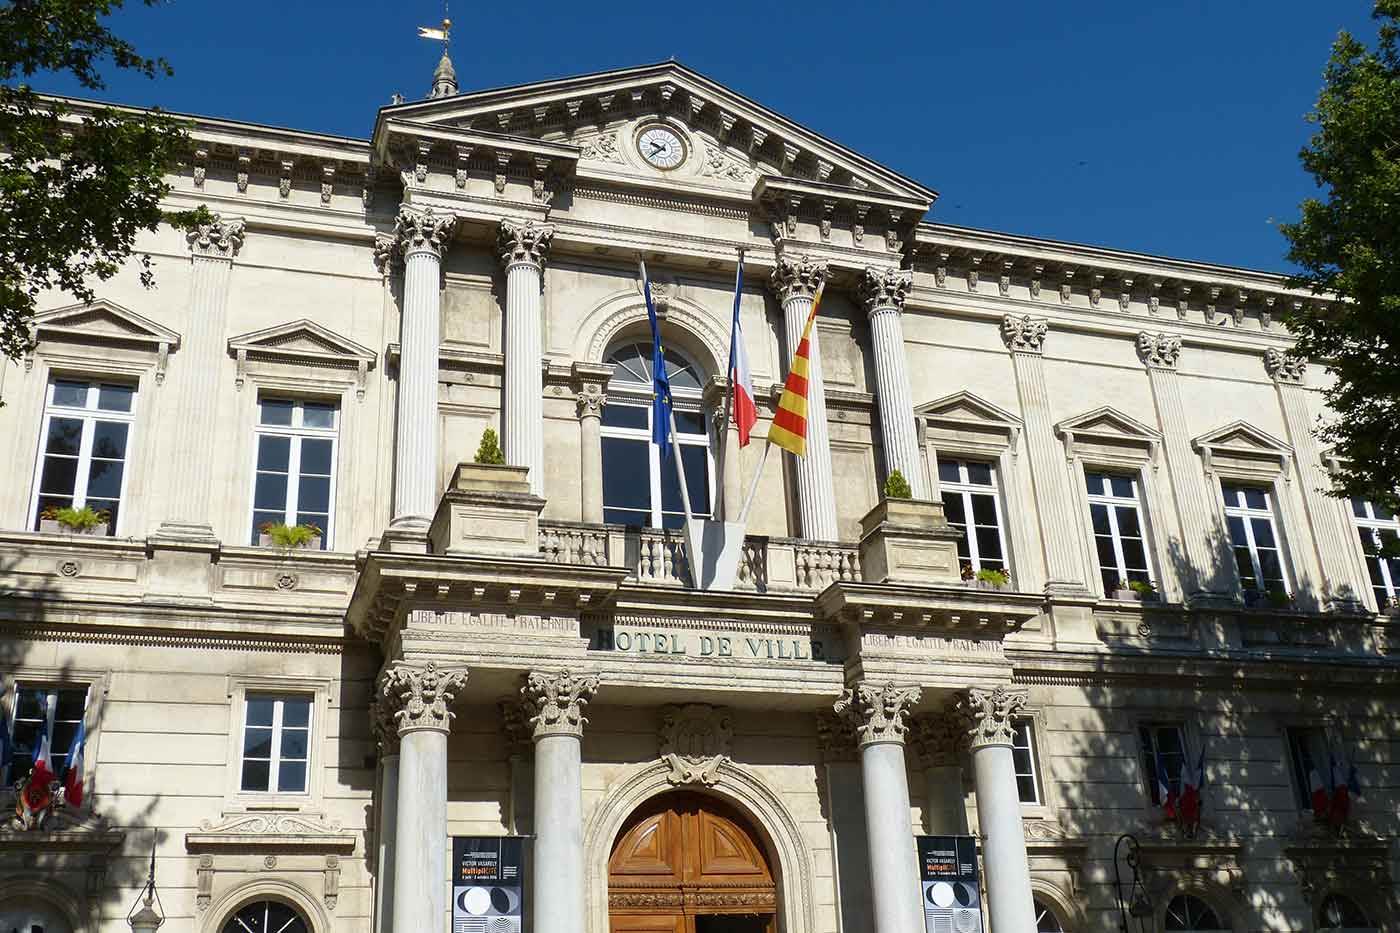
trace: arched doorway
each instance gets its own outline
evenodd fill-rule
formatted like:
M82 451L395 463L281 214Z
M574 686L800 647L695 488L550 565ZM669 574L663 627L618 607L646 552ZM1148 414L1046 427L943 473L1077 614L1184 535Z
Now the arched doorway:
M631 815L618 835L609 860L608 888L610 933L776 933L776 884L765 848L746 817L718 800L694 793L670 793L651 799Z

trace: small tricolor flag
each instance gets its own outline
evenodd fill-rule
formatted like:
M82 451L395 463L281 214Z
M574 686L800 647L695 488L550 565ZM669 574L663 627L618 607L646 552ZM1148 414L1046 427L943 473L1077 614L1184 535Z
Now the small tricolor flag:
M64 778L64 799L67 805L75 809L81 808L84 790L83 769L84 771L85 722L81 722L70 746Z
M825 282L818 287L798 345L792 360L777 410L768 431L768 438L770 442L800 457L805 456L807 435L808 376L809 372L810 336L819 307Z
M1178 799L1177 791L1173 786L1160 750L1155 753L1158 789L1158 803L1162 808L1164 817L1169 820L1175 820L1178 815L1177 809Z
M743 257L741 252L736 277L731 336L731 347L729 372L732 388L732 417L738 431L740 448L750 444L750 434L757 421L757 413L750 366L741 328L740 312L743 278Z
M1194 768L1187 773L1183 767L1183 787L1180 804L1180 818L1183 825L1193 827L1200 823L1201 797L1205 779L1205 750L1203 745Z
M1330 799L1330 793L1312 760L1309 756L1305 761L1307 767L1310 793L1310 799L1315 818L1319 820L1324 820L1328 818Z
M39 818L52 805L52 790L50 786L54 779L51 762L51 742L48 730L41 723L41 731L37 738L38 742L32 769L19 791L16 807L16 813L26 825Z

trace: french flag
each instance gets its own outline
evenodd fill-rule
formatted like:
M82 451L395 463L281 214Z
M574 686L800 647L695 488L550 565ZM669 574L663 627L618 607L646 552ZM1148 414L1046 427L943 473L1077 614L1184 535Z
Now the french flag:
M729 374L733 389L732 414L739 436L740 448L750 444L750 434L758 419L750 366L741 328L740 315L744 265L742 252L740 253L736 277L731 336L731 348Z
M1195 768L1190 772L1183 775L1183 788L1180 806L1181 820L1185 825L1199 825L1200 817L1201 794L1205 779L1204 760L1204 747L1202 747Z
M64 778L65 800L68 806L77 809L81 807L84 793L84 756L86 723L81 721L71 744Z
M1159 749L1156 754L1156 764L1159 799L1159 804L1163 808L1164 816L1169 820L1177 818L1177 792L1172 788L1170 779Z
M1321 820L1327 818L1330 804L1330 795L1316 767L1309 758L1307 762L1311 804L1315 818Z
M1341 825L1345 823L1349 815L1350 807L1350 790L1348 776L1344 771L1341 762L1329 751L1332 791L1329 814L1329 821L1334 825Z
M19 806L33 814L43 810L51 803L50 783L54 781L51 759L51 742L47 729L41 726L38 749L32 769L20 793Z

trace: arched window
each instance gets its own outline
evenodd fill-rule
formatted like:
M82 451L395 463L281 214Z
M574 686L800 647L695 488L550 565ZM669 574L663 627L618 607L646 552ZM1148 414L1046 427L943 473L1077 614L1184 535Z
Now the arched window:
M1340 894L1333 893L1328 895L1322 902L1318 914L1318 928L1322 931L1367 931L1375 929L1375 925L1357 903L1350 898Z
M1033 903L1033 910L1035 914L1037 925L1035 929L1037 933L1063 933L1064 928L1054 911L1041 900L1035 899Z
M309 933L310 926L295 909L281 901L262 900L247 904L231 915L222 928L222 933Z
M1226 931L1230 929L1221 919L1217 911L1202 899L1188 894L1179 894L1169 902L1166 910L1164 927L1166 931L1180 931L1184 933L1204 933L1204 931Z
M607 402L601 418L604 521L635 526L679 528L685 521L674 458L662 455L651 441L652 352L650 343L632 343L617 348L604 360L616 366L607 388ZM674 349L664 351L679 441L693 513L697 516L709 516L714 473L706 421L701 402L702 374L697 366Z
M19 897L0 904L0 933L72 933L72 927L62 913L53 905L38 897Z

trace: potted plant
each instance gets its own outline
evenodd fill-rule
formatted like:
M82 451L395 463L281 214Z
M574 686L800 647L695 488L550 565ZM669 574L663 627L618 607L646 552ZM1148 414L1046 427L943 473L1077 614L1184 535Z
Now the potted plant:
M276 547L286 550L299 549L320 550L322 542L322 529L311 523L293 525L277 522L265 522L258 526L259 538L259 545L263 547Z
M1010 578L1009 574L1006 570L985 568L976 572L974 579L977 587L983 589L1001 590L1009 584Z
M110 525L110 512L106 510L95 510L88 506L80 508L48 506L40 512L40 531L46 533L55 533L78 534L92 536L107 536Z
M473 461L477 464L494 465L505 465L505 458L500 446L498 436L493 428L487 427L484 431L477 451Z
M883 488L884 496L888 499L912 499L912 490L907 480L897 468L888 475Z
M1120 580L1112 595L1115 600L1144 602L1157 600L1158 592L1153 581L1132 580L1128 581Z
M1293 596L1285 590L1277 589L1271 589L1267 591L1267 600L1270 608L1281 610L1292 608L1294 604Z

